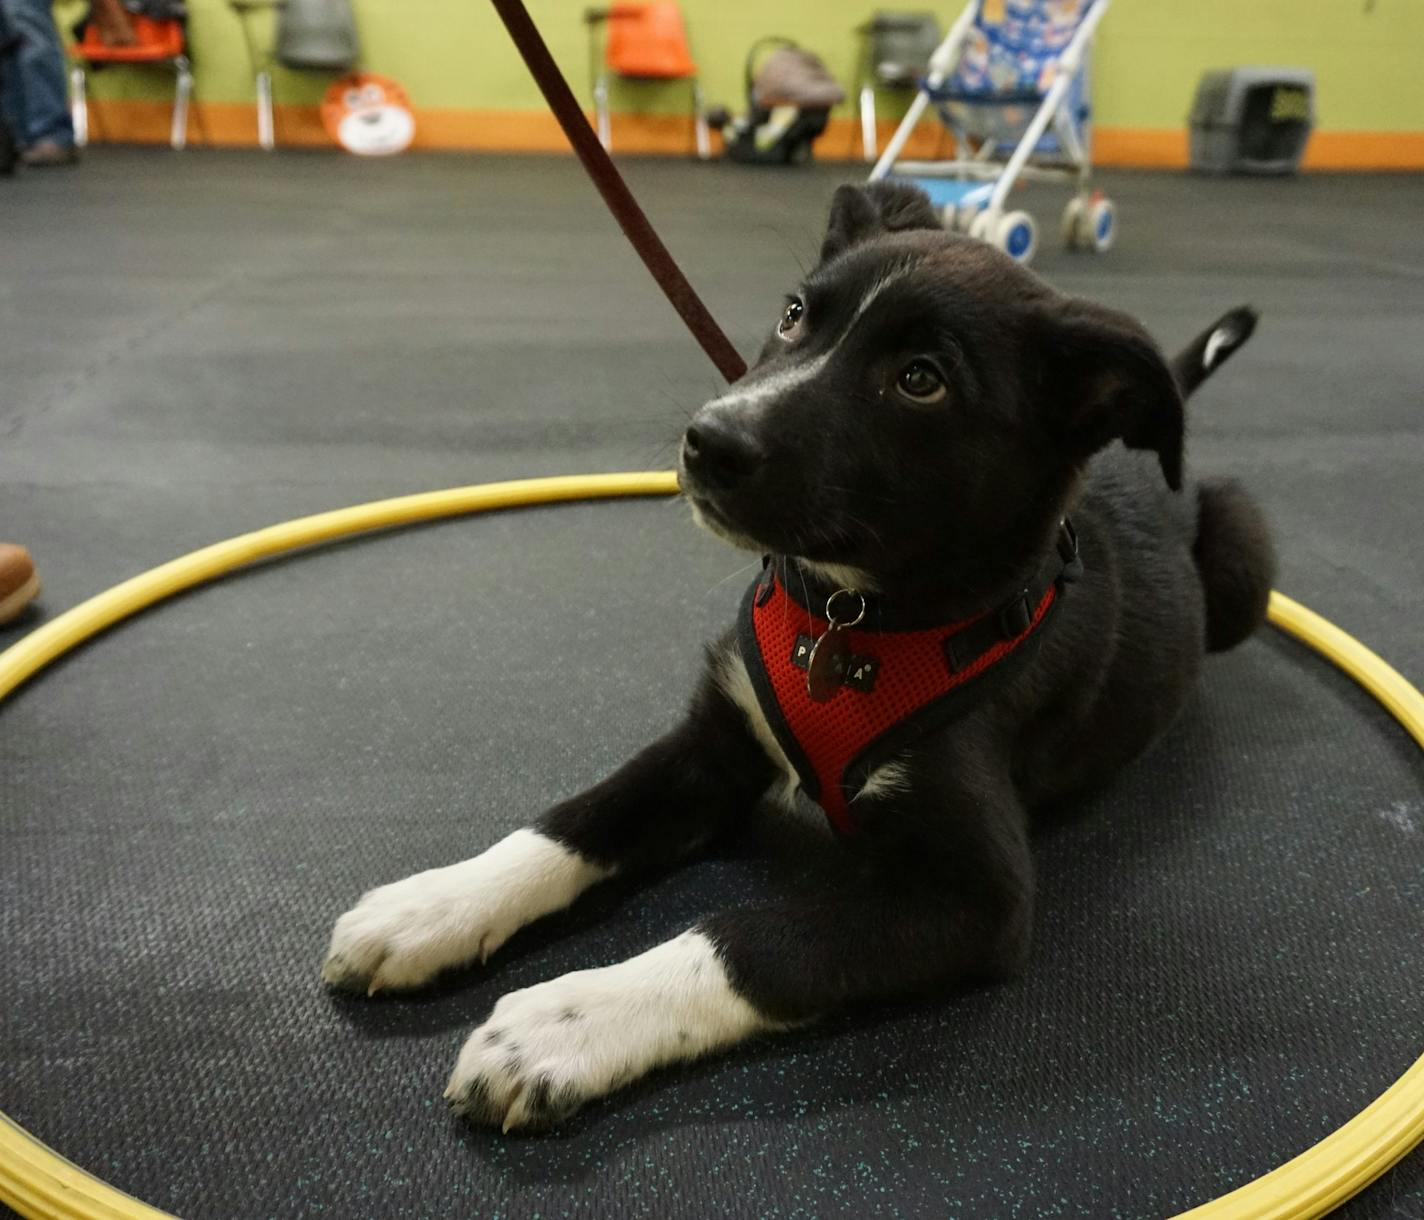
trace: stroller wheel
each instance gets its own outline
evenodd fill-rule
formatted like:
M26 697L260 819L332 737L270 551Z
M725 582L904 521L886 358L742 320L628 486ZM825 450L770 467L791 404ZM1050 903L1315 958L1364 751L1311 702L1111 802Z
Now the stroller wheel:
M976 207L958 205L954 203L947 203L940 210L940 216L943 227L950 232L968 233L973 219L980 213Z
M1037 226L1030 214L1023 211L1015 211L1006 214L999 220L993 235L993 243L1010 255L1017 262L1028 264L1037 248Z
M962 216L960 222L964 229L970 237L993 244L993 231L991 214L986 210L980 210L973 214L965 226Z
M1113 244L1116 234L1116 218L1114 205L1106 196L1100 196L1091 202L1086 212L1083 228L1084 244L1087 248L1099 253L1107 251Z
M1089 201L1083 195L1075 195L1067 203L1062 214L1060 228L1061 238L1066 249L1073 250L1087 248L1088 244L1084 230L1084 219Z
M971 235L973 223L984 211L976 204L959 205L955 212L953 228L958 232Z

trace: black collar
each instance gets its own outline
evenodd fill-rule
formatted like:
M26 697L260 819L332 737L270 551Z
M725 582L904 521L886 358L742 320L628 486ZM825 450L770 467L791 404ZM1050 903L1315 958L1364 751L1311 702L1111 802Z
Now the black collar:
M1034 575L1021 590L987 612L965 618L972 625L961 632L966 649L982 642L973 655L986 650L1001 639L1013 638L1025 630L1047 590L1056 583L1068 584L1077 581L1083 573L1078 538L1070 520L1065 517L1060 523L1053 549L1045 555ZM814 616L823 617L828 598L845 587L806 570L799 562L784 556L767 556L763 565L773 571L794 603ZM885 632L922 630L951 625L939 614L894 601L883 595L853 590L864 598L866 611L859 630Z

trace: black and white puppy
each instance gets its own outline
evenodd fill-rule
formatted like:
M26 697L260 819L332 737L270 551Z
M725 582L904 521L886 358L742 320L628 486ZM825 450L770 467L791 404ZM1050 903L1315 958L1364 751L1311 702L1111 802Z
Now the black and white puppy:
M1262 623L1275 562L1262 516L1239 486L1185 475L1183 397L1251 333L1253 313L1232 311L1169 364L1140 325L1121 313L1060 294L986 244L943 231L922 193L886 185L837 191L819 265L787 304L755 367L692 419L680 454L680 483L700 523L734 544L773 556L749 598L742 626L715 646L685 719L609 778L471 859L373 890L337 921L321 976L331 985L372 993L420 987L448 968L486 959L523 925L564 907L602 879L665 870L750 818L768 796L785 799L818 775L772 686L796 702L817 665L822 689L796 713L814 734L818 707L850 716L896 689L895 651L913 636L923 652L914 681L957 690L842 772L833 767L816 793L859 860L854 883L816 897L724 912L625 962L570 974L503 997L461 1050L445 1095L459 1112L505 1129L543 1127L659 1066L692 1058L853 1005L1005 977L1024 963L1033 916L1030 814L1104 781L1168 727L1191 690L1205 651L1233 647ZM749 616L773 598L803 673L759 653ZM809 648L840 632L843 645L808 663ZM876 686L850 683L883 660Z

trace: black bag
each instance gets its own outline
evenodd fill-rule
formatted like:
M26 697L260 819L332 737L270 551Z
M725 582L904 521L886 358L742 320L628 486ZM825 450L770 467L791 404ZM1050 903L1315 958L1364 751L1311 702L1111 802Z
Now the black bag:
M360 56L360 47L350 0L287 0L280 16L275 44L276 59L285 66L293 69L345 72L353 69Z

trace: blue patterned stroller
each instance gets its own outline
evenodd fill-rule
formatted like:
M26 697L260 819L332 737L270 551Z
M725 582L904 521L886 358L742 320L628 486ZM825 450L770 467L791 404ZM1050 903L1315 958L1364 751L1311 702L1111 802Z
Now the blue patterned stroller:
M997 245L1021 263L1030 260L1037 246L1037 225L1029 212L1007 208L1008 193L1018 180L1072 181L1076 189L1062 216L1062 236L1069 249L1108 250L1115 236L1115 213L1111 201L1091 188L1091 128L1088 101L1088 52L1109 0L971 0L933 55L912 105L871 174L872 182L892 175L921 185L940 209L946 225ZM908 137L931 104L956 141L955 159L948 161L900 161Z

